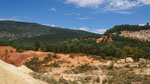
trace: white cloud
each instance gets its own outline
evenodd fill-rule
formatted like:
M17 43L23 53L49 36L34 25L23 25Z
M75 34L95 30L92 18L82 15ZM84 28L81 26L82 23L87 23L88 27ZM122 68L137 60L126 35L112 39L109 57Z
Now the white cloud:
M55 25L51 25L51 27L55 27Z
M97 8L99 4L100 5L103 1L104 0L66 0L67 3L75 3L77 6L82 7L88 7L86 6L91 7Z
M72 3L75 4L79 7L89 7L93 8L102 9L104 11L116 11L129 9L135 7L137 7L145 5L150 5L150 0L64 0L68 3Z
M80 16L80 13L74 12L70 13L65 13L65 15L72 16Z
M30 20L33 19L27 16L14 16L10 18L0 18L0 20L10 20L17 21L28 20L26 19Z
M0 18L0 21L12 20L15 21L20 21L20 20L12 18Z
M79 30L88 31L90 30L86 27L82 27L80 28L79 29Z
M49 24L41 24L47 26L52 26Z
M132 14L134 12L124 11L118 11L115 13L124 14Z
M56 11L56 8L52 7L54 8L50 8L51 11Z
M108 30L106 29L95 29L86 27L83 27L79 28L73 28L73 29L86 31L95 33L102 34Z
M81 20L85 20L90 19L87 15L86 17L81 17L77 19Z
M93 32L95 33L102 34L108 30L106 29L95 29Z

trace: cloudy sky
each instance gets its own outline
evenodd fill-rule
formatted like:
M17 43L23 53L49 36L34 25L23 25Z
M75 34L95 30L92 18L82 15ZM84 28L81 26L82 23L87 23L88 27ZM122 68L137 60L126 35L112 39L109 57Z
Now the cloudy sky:
M147 22L150 22L150 0L0 0L0 20L13 20L30 22L34 22L46 25L55 26L59 27L66 28L78 29L97 33L103 33L107 29L111 28L116 25L125 24L143 24Z

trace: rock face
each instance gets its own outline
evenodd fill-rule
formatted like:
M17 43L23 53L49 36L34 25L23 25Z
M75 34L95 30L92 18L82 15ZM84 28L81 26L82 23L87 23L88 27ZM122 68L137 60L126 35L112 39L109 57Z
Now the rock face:
M0 54L1 56L9 53L15 53L16 51L16 49L10 46L0 46Z
M109 43L113 42L112 38L104 35L101 36L103 37L96 39L97 44L98 43L99 43L103 41L105 42L109 42Z
M138 31L121 31L121 32L120 36L127 37L135 39L138 39L142 41L150 41L150 30L142 30Z
M28 74L33 71L31 71L31 70L24 66L20 67L19 68L12 65L6 63L0 60L0 83L3 84L46 84L46 83L35 79Z

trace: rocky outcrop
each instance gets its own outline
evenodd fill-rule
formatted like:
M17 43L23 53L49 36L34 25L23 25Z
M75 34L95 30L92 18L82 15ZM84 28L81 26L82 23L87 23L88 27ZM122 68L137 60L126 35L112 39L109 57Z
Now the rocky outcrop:
M141 30L139 31L121 31L121 32L120 36L127 37L140 40L143 41L150 41L150 30Z
M10 64L8 64L0 60L0 83L3 84L46 84L46 83L39 80L34 79L31 75L28 74L33 71L31 71L31 70L24 66L20 67L19 68L14 66Z
M9 53L15 53L16 51L16 49L10 46L0 46L0 54L1 56Z
M96 39L97 44L98 43L99 43L103 41L105 42L109 42L109 43L113 41L112 38L104 35L101 36L103 37Z

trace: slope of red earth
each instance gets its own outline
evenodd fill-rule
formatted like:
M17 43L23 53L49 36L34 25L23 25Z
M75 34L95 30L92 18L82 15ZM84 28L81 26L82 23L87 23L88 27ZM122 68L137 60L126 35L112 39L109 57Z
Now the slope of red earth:
M35 57L39 57L40 59L48 55L49 53L50 55L50 52L46 52L32 51L26 51L22 53L20 53L16 52L16 49L12 47L8 46L1 46L0 49L0 59L8 63L12 64L16 66L19 66L23 64L25 60L26 61L28 59Z
M10 52L6 53L5 50L6 49L11 50L11 49L13 50L17 50L11 47L7 46L6 45L4 49L4 46L2 47L0 47L1 52L0 53L0 59L8 63L12 64L16 66L20 66L24 64L25 61L30 59L34 57L37 57L41 60L43 60L44 57L48 56L48 54L54 55L53 54L55 53L49 52L33 51L29 50L31 51L26 51L22 53L19 53L15 51L16 52ZM49 64L59 61L63 61L65 62L60 65L65 67L73 65L75 66L84 64L89 63L93 63L91 64L98 63L100 62L92 59L94 58L92 58L85 56L80 56L76 55L75 57L70 57L70 54L60 54L62 53L56 55L60 58L58 59L53 59ZM1 54L2 53L4 54Z

